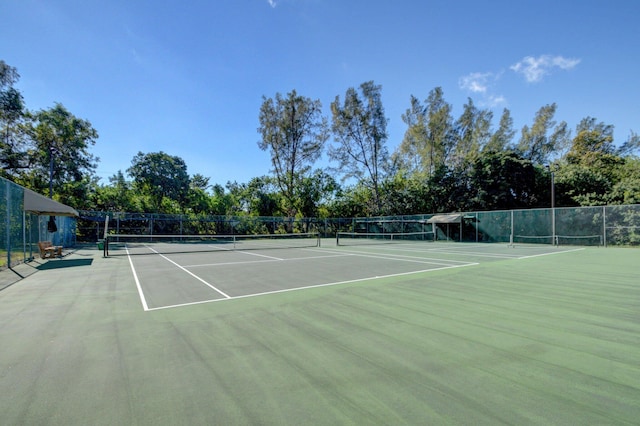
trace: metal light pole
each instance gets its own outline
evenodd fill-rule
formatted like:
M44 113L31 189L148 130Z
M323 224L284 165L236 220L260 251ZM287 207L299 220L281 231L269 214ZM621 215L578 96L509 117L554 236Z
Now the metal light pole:
M53 179L54 163L54 159L53 146L50 146L49 149L49 198L52 199L53 193Z
M546 167L550 173L551 179L551 204L552 226L552 245L556 245L556 231L555 208L555 177L554 172L549 164Z

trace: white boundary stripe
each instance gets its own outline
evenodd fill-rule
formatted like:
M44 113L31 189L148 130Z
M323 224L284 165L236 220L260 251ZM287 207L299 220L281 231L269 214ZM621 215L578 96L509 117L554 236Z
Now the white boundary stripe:
M164 255L157 252L156 253L160 256L180 269L199 281L206 285L226 298L230 298L230 296L225 293L203 279L198 276L177 263L172 260L168 258ZM156 251L152 249L154 252Z
M349 250L347 253L356 256L398 261L411 262L440 265L449 266L452 264L460 264L464 266L468 264L475 264L477 263L456 260L438 259L416 256L412 256L397 254L375 254L370 252ZM345 251L333 249L321 249L324 251L336 252L340 253Z
M456 251L448 248L444 249L438 248L432 248L421 250L417 250L385 247L378 250L393 251L427 252L465 256L471 256L492 258L505 259L513 259L517 260L521 259L558 254L582 250L585 248L571 249L556 249L556 251L549 252L533 255L523 256L515 254L486 253L466 251ZM420 259L429 259L415 256L407 256L399 254L387 254L388 256L413 257ZM540 249L541 247L522 246L518 248L535 249ZM462 261L438 259L450 262L455 262L466 263ZM360 252L354 251L354 253L371 253L369 252ZM374 250L377 248L370 247Z
M278 290L230 297L225 299L214 299L188 303L171 305L153 308L150 308L149 311L153 311L204 304L239 299L276 294L323 287L333 286L387 278L410 275L441 270L480 265L477 263L470 263L463 265L455 265L429 269L378 276L328 283Z
M253 253L245 251L237 251L237 252L248 255L252 256L261 257L274 260L280 261L284 260L284 259L272 256L269 256L257 253Z
M489 253L467 251L463 251L463 247L459 250L448 248L433 248L421 249L399 248L390 248L384 247L377 250L388 251L403 251L428 253L434 253L449 254L459 256L470 256L507 259L518 258L518 255L511 254ZM373 251L377 249L372 247ZM452 262L456 262L458 261L450 260Z
M136 285L139 295L144 311L148 311L149 309L141 287L141 285L134 266L130 255L129 254L128 249L125 247L129 261L132 272Z
M449 254L459 256L471 256L493 258L508 259L517 258L518 255L507 254L493 253L489 253L472 251L468 251L448 249L431 249L427 251L438 253Z
M525 256L517 258L517 260L526 259L544 256L561 254L585 250L585 248L579 248L577 249L572 249L554 252L545 253L533 255Z
M328 255L318 256L313 256L290 258L283 259L275 258L260 260L234 261L236 262L225 262L202 264L184 265L185 268L208 267L245 264L265 263L272 262L278 262L299 261L329 258L346 257L357 256L354 254L350 254L345 254Z

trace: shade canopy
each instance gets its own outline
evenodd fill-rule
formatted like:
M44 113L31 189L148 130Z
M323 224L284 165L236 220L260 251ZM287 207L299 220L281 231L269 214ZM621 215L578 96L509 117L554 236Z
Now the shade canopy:
M462 214L443 214L441 215L436 215L427 220L427 223L443 224L456 223L462 223Z
M40 215L61 216L79 216L79 213L73 208L48 198L31 190L24 188L24 211Z

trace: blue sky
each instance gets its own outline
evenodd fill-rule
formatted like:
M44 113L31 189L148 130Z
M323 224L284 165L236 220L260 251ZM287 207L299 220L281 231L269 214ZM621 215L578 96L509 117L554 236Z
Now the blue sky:
M484 0L399 0L393 1L367 0L0 0L0 58L17 69L21 76L18 85L30 110L46 109L59 102L78 117L89 120L100 136L92 151L100 160L97 174L104 182L119 170L125 172L137 152L163 152L183 158L191 175L199 173L222 185L229 181L246 182L271 170L269 154L258 149L258 115L263 96L270 97L296 90L300 95L321 101L328 117L330 104L338 94L342 100L347 89L371 80L382 86L382 98L389 124L388 150L395 150L407 129L401 119L412 94L423 101L434 87L442 87L446 101L453 105L456 119L470 96L477 106L493 110L495 128L504 107L510 109L518 135L522 125L530 125L538 108L556 102L556 121L566 121L572 130L587 115L615 127L615 139L620 145L633 131L640 132L639 28L640 2L633 0Z

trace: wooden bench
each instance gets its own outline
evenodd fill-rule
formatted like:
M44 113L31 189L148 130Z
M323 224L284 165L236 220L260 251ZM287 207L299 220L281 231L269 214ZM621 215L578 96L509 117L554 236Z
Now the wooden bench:
M40 254L41 259L49 258L53 258L55 256L62 257L62 246L53 246L50 241L42 241L38 243Z

